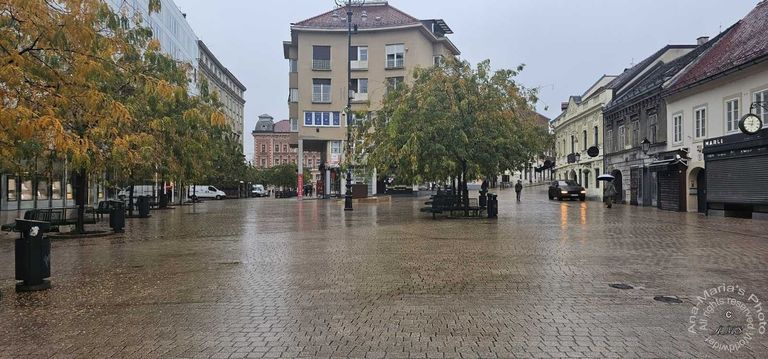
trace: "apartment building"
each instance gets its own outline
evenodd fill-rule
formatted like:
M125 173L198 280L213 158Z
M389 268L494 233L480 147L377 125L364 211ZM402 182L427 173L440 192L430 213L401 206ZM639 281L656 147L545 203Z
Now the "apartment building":
M431 66L447 57L460 55L459 49L446 37L453 32L442 19L420 20L394 7L385 1L372 1L353 8L351 20L356 30L349 47L347 33L347 14L345 8L338 8L291 25L291 40L283 43L284 57L289 63L289 117L299 156L306 152L319 152L326 168L324 179L326 194L331 192L330 170L341 166L344 162L348 126L354 119L346 120L347 97L351 97L351 111L375 115L388 89L410 81L413 68ZM369 195L376 192L376 172L364 178L354 178L353 182L369 184ZM336 192L340 193L345 184L343 179L335 184L340 187ZM351 82L347 83L347 66L351 66Z
M290 131L290 123L288 120L274 121L273 117L267 114L261 114L253 132L254 142L254 153L252 162L253 166L260 168L270 168L282 164L294 164L298 163L298 151L296 147L291 147ZM320 164L320 154L317 152L306 152L303 157L302 165L315 175L319 174L318 168Z
M597 177L604 172L603 153L606 146L602 143L603 135L603 107L612 100L613 92L610 85L618 76L604 75L581 96L571 96L568 102L562 104L561 108L563 111L553 122L556 139L555 146L557 155L555 173L558 180L573 180L585 187L588 199L597 200L603 200L603 191ZM607 133L605 138L611 138Z
M159 41L161 50L178 61L188 64L192 67L191 82L189 88L190 93L194 95L198 94L198 51L197 36L186 20L187 15L180 10L173 0L161 0L161 11L149 14L149 0L106 0L106 2L114 12L129 15L130 19L137 18L141 19L143 25L152 29L153 37Z
M201 77L206 80L210 93L215 93L221 103L223 111L225 115L233 136L243 145L244 117L244 106L245 104L244 95L246 88L216 57L209 49L202 40L198 40L199 56L198 60Z

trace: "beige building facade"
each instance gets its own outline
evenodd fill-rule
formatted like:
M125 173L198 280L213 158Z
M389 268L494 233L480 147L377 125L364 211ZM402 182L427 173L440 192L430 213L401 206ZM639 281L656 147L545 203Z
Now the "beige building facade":
M356 113L365 113L374 116L389 88L410 81L414 68L431 66L445 58L459 55L459 51L445 35L452 33L443 20L419 20L395 8L384 1L368 2L363 6L353 8L352 22L358 29L352 36L351 49L348 45L346 8L339 8L291 25L291 41L284 42L284 56L289 62L289 115L292 129L296 135L296 143L300 155L307 151L321 153L321 158L329 169L338 168L344 163L348 122L346 118L347 97L351 96L351 110ZM376 173L364 178L353 178L355 182L369 184L369 195L376 192ZM351 82L347 83L347 65L351 66ZM330 190L330 174L326 172L326 189ZM343 188L343 178L338 185Z
M581 96L573 96L562 106L563 112L553 122L556 140L555 146L556 154L555 178L559 180L573 180L584 186L587 192L586 197L593 200L603 200L602 184L595 179L604 172L603 165L603 107L612 99L612 91L608 85L617 77L605 75L601 78ZM587 152L592 147L598 148L598 155L594 157L589 156Z
M209 92L216 95L221 103L223 111L233 135L242 147L243 143L244 121L244 106L245 104L244 95L246 88L212 53L202 40L198 40L199 53L198 64L200 72L200 76L205 79L208 84Z

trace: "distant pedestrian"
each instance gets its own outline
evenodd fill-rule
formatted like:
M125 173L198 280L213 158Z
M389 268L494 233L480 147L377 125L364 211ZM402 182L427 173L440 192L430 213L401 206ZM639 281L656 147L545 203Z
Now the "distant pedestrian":
M514 188L515 189L517 202L520 202L521 200L521 194L523 187L521 180L518 180Z
M489 185L487 179L484 179L481 184L481 192L486 193L488 191Z
M612 208L612 204L615 196L617 192L614 185L613 181L611 181L607 183L605 190L604 196L605 204L607 208Z

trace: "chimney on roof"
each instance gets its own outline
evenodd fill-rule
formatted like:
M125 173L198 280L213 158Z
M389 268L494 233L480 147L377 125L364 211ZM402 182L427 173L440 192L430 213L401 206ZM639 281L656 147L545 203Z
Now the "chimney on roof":
M569 103L567 102L562 102L561 105L561 111L565 111L568 107Z
M702 36L698 38L697 39L697 45L702 45L708 42L711 39L707 36Z

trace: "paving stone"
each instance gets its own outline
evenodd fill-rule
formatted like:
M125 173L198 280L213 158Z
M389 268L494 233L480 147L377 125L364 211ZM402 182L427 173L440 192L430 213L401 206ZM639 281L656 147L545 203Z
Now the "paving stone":
M14 234L0 233L0 358L34 357L207 358L320 358L343 357L377 358L644 357L730 357L707 346L703 338L685 331L693 299L704 290L724 283L740 285L762 298L768 298L768 226L765 222L659 211L653 208L616 206L609 211L597 203L546 201L546 193L527 189L520 204L513 202L513 192L501 191L499 219L433 219L417 211L425 199L399 198L384 204L356 204L354 212L345 212L337 201L257 199L214 201L154 213L150 219L128 219L125 235L81 240L55 240L52 249L52 290L22 294L14 293ZM768 357L768 338L758 337L736 354L746 357ZM651 299L657 295L676 295L685 300L683 304L662 304ZM607 287L611 283L629 283L636 289L623 291Z

